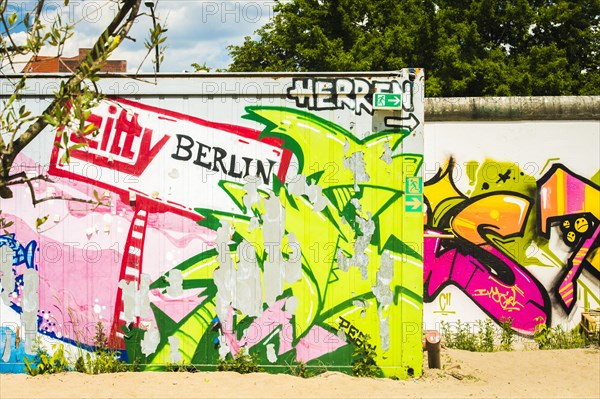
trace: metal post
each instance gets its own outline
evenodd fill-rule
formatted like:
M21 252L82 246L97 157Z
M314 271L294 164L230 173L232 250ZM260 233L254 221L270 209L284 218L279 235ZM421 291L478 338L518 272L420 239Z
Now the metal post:
M441 369L441 357L440 353L441 345L441 334L437 331L431 331L426 334L425 339L425 348L428 354L428 367L431 369Z

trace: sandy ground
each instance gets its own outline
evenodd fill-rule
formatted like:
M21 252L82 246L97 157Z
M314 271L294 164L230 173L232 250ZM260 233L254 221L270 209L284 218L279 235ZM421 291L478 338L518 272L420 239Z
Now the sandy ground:
M92 376L76 373L34 377L23 375L0 375L0 398L181 398L468 398L600 398L600 351L596 349L574 349L576 350L526 351L486 353L476 353L454 350L442 350L442 369L437 370L426 369L423 377L406 381L397 381L386 379L357 378L330 372L308 379L285 375L273 375L262 373L243 375L229 372L195 373L176 372L170 373L123 373Z

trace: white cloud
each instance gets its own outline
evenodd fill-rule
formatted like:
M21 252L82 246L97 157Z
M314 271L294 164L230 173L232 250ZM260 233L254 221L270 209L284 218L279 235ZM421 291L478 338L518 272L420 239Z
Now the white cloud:
M244 37L250 35L266 23L273 14L274 0L247 0L227 1L187 0L183 1L167 0L158 0L155 7L156 16L167 26L167 48L164 61L161 65L161 72L178 72L191 69L190 65L195 62L217 68L224 68L231 62L227 49L227 45L240 45ZM62 0L46 0L47 7L41 16L47 25L51 25L58 15L66 22L75 24L75 32L73 38L66 42L63 56L75 56L79 48L92 46L102 31L112 19L118 10L117 0L73 0L65 7ZM144 46L144 42L148 37L152 22L149 9L143 3L140 10L142 14L128 35L137 41L124 40L111 59L126 59L128 66L128 72L135 72L147 51ZM11 1L11 7L22 15L33 12L36 1ZM141 71L150 73L153 69L152 60L154 51L143 64ZM45 49L41 55L52 55L56 53L56 49Z

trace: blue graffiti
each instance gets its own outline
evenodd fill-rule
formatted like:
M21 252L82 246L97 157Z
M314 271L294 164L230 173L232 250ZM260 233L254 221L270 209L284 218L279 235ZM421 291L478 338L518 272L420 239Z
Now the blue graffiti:
M25 353L25 346L22 342L21 345L17 345L16 333L8 327L2 327L0 330L0 373L25 373L26 371L24 363Z
M37 266L34 261L35 253L37 247L37 243L33 240L28 243L25 247L15 239L15 233L0 236L0 247L6 245L13 250L13 266L17 266L25 263L27 268L37 270Z

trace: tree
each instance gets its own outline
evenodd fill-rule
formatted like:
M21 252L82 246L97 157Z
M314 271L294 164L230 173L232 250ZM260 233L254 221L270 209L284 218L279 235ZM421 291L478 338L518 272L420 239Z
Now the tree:
M246 37L242 45L228 47L232 58L231 71L328 71L393 70L405 67L424 67L427 74L427 96L552 95L600 94L600 0L373 0L366 2L359 0L293 0L289 2L277 2L273 19L256 32L257 38Z
M0 198L12 198L11 186L28 183L34 204L50 199L58 198L79 201L75 198L52 197L36 200L31 184L35 180L50 180L49 176L42 174L30 178L23 172L13 172L13 164L17 155L35 139L46 127L51 126L57 130L57 147L66 146L65 161L69 162L69 151L86 145L86 137L93 135L98 127L86 122L92 108L103 97L95 84L100 78L98 74L110 56L123 40L131 39L128 34L134 23L141 16L140 11L141 0L115 0L118 10L99 36L91 50L72 73L61 84L53 99L41 114L33 115L20 100L21 95L27 84L28 75L23 75L14 81L14 91L7 100L3 100L0 106L1 123L0 138ZM51 25L47 25L43 17L43 12L49 7L56 7L56 3L49 5L43 0L37 0L34 13L21 15L8 13L8 0L0 0L0 68L8 68L15 71L16 59L21 56L30 58L38 56L42 49L50 47L56 50L57 57L61 56L66 42L72 37L75 26L63 22L58 14ZM167 31L157 24L150 31L150 38L145 43L148 53L157 46L164 42L163 32ZM80 143L68 146L68 135L74 131L79 135ZM16 31L21 32L25 39L17 40ZM69 0L64 0L64 5L68 6ZM98 198L94 201L100 203L102 199Z

